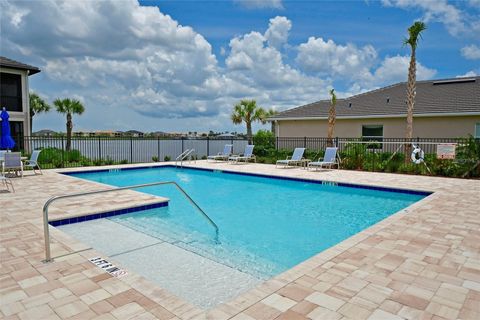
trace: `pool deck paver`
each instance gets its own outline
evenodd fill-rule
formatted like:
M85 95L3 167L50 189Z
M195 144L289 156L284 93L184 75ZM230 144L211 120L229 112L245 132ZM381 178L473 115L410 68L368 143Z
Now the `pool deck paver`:
M54 170L45 170L43 175L32 176L27 173L23 179L13 179L17 193L0 192L0 318L7 319L237 319L369 319L480 319L480 181L456 179L336 170L310 172L300 169L276 169L272 166L259 164L235 165L198 161L190 166L311 179L431 191L433 194L367 229L324 251L228 302L206 311L185 302L133 272L122 278L112 277L87 260L96 255L111 259L52 227L51 236L53 256L65 255L48 264L44 264L44 245L42 219L42 205L51 196L68 193L109 188L104 185L59 174ZM58 202L52 207L51 218L57 218L161 201L162 199L133 191L122 191L121 195L106 194ZM88 168L77 168L64 171L86 170ZM121 167L134 167L143 165L127 165Z

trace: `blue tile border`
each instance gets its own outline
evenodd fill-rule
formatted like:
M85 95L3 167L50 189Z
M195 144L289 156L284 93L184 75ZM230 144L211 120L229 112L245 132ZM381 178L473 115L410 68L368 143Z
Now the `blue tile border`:
M91 214L92 215L79 216L71 218L67 218L51 221L48 222L52 226L59 226L63 225L76 223L93 220L115 216L130 213L168 206L169 202L165 201L166 202L161 202L133 207L120 209L101 213Z
M332 183L338 186L363 189L391 192L408 194L426 196L433 194L433 192L405 189L375 186L356 184L340 182L319 180L297 178L293 177L287 177L256 173L239 172L235 171L193 167L184 167L180 170L193 170L213 172L218 171L229 174L230 174L261 177L274 179L295 181L318 184L324 184L331 185ZM64 172L58 172L65 175L74 176L85 173L96 173L114 171L142 170L147 169L175 168L176 166L168 164L170 165L152 166L153 165L128 168L104 169L99 169L82 171Z

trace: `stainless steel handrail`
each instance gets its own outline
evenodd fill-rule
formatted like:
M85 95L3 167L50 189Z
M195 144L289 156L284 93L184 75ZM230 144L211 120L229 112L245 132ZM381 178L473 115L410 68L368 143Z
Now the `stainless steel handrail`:
M93 191L88 192L76 193L65 195L55 196L51 198L44 204L43 209L43 223L44 227L45 247L45 254L46 258L43 262L50 262L54 260L51 258L50 241L49 228L48 209L51 204L57 200L75 197L118 191L135 189L139 188L146 187L169 184L173 184L178 190L182 192L185 197L199 210L202 215L212 226L215 230L215 242L218 243L219 241L219 229L215 222L213 221L187 193L180 185L173 181L162 181L164 182L159 182L136 185L103 190Z
M191 148L193 149L188 149L178 156L177 157L175 163L176 168L178 165L178 161L180 161L180 167L183 167L183 161L189 157L194 151L195 153L195 149Z
M181 153L181 154L176 157L176 160L179 160L185 156L183 155L185 155L190 152L190 149L186 149L186 150Z

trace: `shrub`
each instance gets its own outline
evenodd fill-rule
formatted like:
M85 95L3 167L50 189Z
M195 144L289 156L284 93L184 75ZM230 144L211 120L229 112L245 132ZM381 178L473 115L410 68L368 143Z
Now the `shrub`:
M171 160L170 156L165 156L164 159L165 162L167 162Z
M113 165L115 163L114 160L109 157L107 157L104 162L105 165Z
M124 159L120 161L120 164L128 164L128 160L126 159Z
M152 161L154 162L158 162L159 160L160 159L156 156L152 156Z

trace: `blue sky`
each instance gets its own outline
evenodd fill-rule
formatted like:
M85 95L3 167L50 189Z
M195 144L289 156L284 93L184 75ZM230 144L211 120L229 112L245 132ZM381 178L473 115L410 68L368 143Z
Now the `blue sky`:
M232 106L242 98L254 98L262 107L282 110L326 98L330 88L334 87L341 97L359 93L406 80L409 50L401 44L408 26L420 18L428 25L418 49L418 79L426 79L478 75L480 71L480 0L447 2L443 0L323 1L240 0L206 1L139 1L133 0L107 1L6 1L1 3L1 55L40 67L43 72L30 78L30 88L50 102L59 97L76 97L84 103L87 111L74 119L75 130L112 130L173 131L244 130L243 126L234 126L229 119ZM64 130L64 119L54 112L34 117L34 129Z

